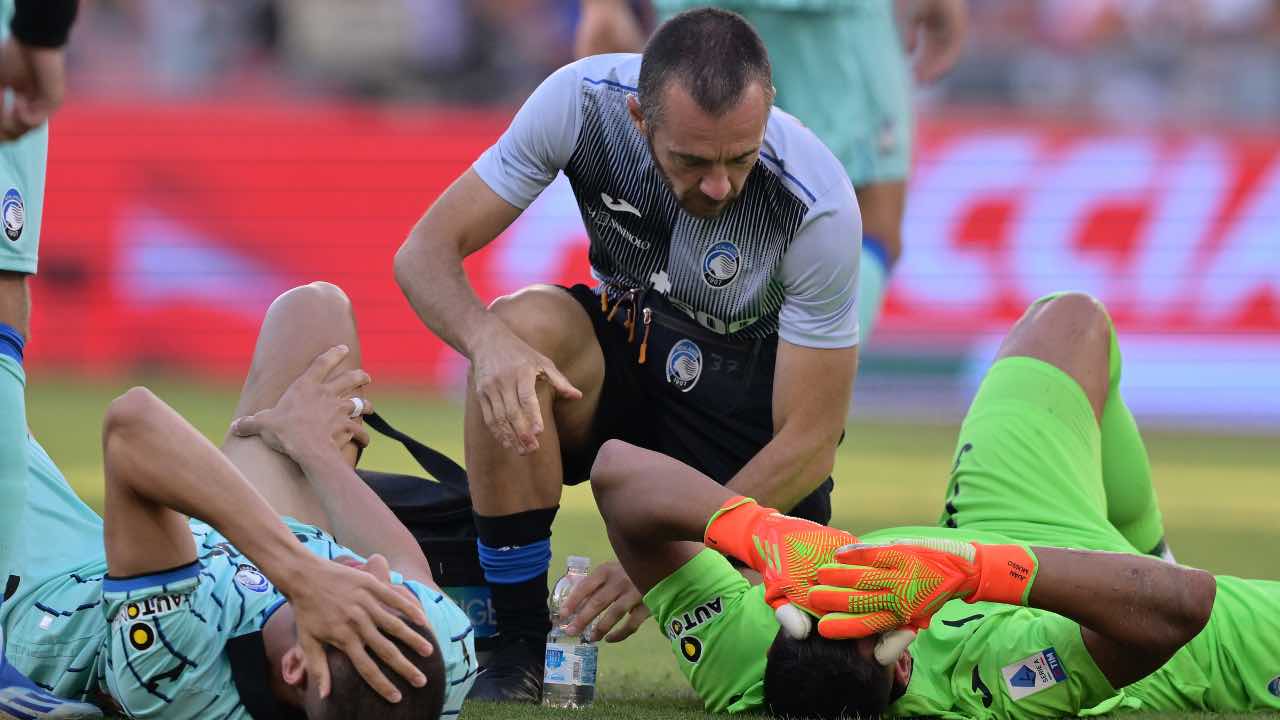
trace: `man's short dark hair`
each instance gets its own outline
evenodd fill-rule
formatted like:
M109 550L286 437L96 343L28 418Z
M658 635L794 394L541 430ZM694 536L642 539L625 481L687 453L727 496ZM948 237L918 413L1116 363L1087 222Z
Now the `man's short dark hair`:
M714 8L699 8L680 13L661 25L652 36L644 49L639 77L638 95L646 123L655 126L661 119L663 92L670 81L679 81L703 111L717 117L737 104L743 93L752 83L760 83L768 94L772 94L771 66L763 41L747 21L736 13Z
M774 716L789 719L838 720L857 717L866 720L880 717L889 705L893 682L886 677L886 670L873 659L862 657L856 650L852 641L832 641L813 633L804 640L794 640L780 630L768 652L764 681L764 699L766 706Z
M394 683L403 698L397 703L390 703L369 686L344 653L332 647L326 648L331 677L331 693L323 702L321 712L309 716L311 720L437 720L441 714L448 682L444 664L443 653L431 629L409 623L410 627L425 637L436 650L426 658L397 638L388 636L404 656L416 665L427 678L426 686L419 688L415 687L371 652L370 653L384 675Z

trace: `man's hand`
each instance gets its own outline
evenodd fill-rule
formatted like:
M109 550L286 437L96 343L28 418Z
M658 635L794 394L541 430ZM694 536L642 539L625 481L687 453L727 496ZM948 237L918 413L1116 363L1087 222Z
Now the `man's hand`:
M914 62L914 73L917 82L928 83L936 81L952 69L963 51L968 22L965 0L912 0L906 4L902 25L904 34L903 45L907 53L916 55Z
M471 372L484 422L501 445L522 455L536 451L539 447L537 437L544 429L542 414L536 387L537 380L544 379L562 399L580 399L582 395L557 368L551 360L536 351L499 322L494 328L476 342L471 353Z
M0 85L13 90L13 101L5 106L0 114L0 138L7 141L15 140L31 130L45 123L62 102L65 94L65 62L63 49L28 46L10 36L0 47Z
M819 632L829 639L847 639L865 637L906 625L921 629L928 627L932 615L951 599L962 599L968 602L989 601L1025 606L1038 566L1036 556L1026 546L989 544L940 539L912 539L883 544L853 544L836 552L836 562L817 569L820 584L808 591L807 606L827 613L818 622Z
M754 500L738 496L727 501L708 523L704 538L706 546L737 558L762 574L766 590L765 599L776 611L780 622L790 635L799 638L806 637L810 629L806 618L794 610L793 605L812 613L809 603L810 588L818 583L818 566L831 563L838 549L857 541L856 537L846 532L809 521L780 514L776 510L759 506Z
M626 0L582 0L580 17L575 34L574 52L576 59L598 54L641 51L645 41L639 22Z
M610 560L592 570L584 581L580 582L564 602L562 612L574 618L568 626L567 635L578 635L590 627L595 640L602 636L605 641L612 643L621 641L631 636L651 614L642 601L642 595L616 560ZM628 619L621 625L617 625L625 614Z
M345 344L331 348L317 356L310 366L286 390L275 407L234 420L230 429L233 434L242 437L258 436L271 448L297 460L302 453L323 449L328 443L340 449L350 442L365 448L369 442L369 435L358 418L373 411L370 401L356 398L357 392L372 381L367 373L359 369L334 372L350 350Z
M309 560L283 583L276 581L276 585L289 600L294 610L299 645L304 653L308 682L316 682L322 698L330 693L330 676L324 646L331 645L345 653L368 684L389 702L398 702L402 696L370 656L369 649L392 669L416 687L424 686L427 679L414 663L403 655L388 636L398 638L425 657L435 651L430 642L413 630L402 617L422 626L427 626L427 619L421 605L400 592L390 582L385 559L378 555L371 556L365 568L357 569L308 554Z

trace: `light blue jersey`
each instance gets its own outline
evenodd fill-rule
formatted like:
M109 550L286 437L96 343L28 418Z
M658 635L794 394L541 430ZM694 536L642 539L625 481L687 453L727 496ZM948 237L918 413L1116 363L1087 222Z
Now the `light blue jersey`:
M190 522L199 558L195 563L163 573L124 579L108 578L102 583L103 611L110 627L104 652L104 688L130 717L173 720L211 718L252 718L271 706L261 676L265 661L259 632L286 600L276 587L222 535L201 521ZM474 678L476 667L471 623L459 607L443 594L393 572L391 581L407 586L421 602L437 640L437 652L443 652L448 684L443 717L456 716ZM359 556L318 528L285 517L286 524L311 552L322 557Z
M94 699L100 690L109 694L133 717L195 718L250 717L235 679L234 655L252 656L254 638L284 597L232 544L205 523L190 522L199 560L182 568L134 578L107 578L102 523L97 514L80 500L42 447L28 435L26 439L25 503L20 516L21 578L13 595L0 606L7 660L41 687L63 698ZM393 581L407 586L423 605L445 663L447 683L444 718L456 716L477 672L472 627L464 612L444 594L393 573ZM282 518L301 543L319 557L359 556L316 527ZM0 406L0 421L18 411L25 376L20 365L0 354L0 390L14 390Z

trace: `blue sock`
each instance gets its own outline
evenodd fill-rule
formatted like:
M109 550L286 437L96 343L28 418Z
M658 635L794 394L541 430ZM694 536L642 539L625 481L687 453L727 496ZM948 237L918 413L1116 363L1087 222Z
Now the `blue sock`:
M480 562L490 591L498 633L507 641L522 641L531 647L541 647L550 628L550 617L547 605L548 594L547 583L551 557L551 527L558 507L531 510L502 516L474 516L479 537L477 543Z
M13 327L4 323L0 323L0 355L6 355L12 358L21 366L23 361L25 341L22 335Z

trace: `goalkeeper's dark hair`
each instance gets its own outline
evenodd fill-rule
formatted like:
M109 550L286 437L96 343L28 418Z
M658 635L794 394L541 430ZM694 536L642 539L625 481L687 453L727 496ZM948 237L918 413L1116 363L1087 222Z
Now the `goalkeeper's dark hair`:
M697 8L680 13L664 23L657 29L644 48L638 82L638 97L646 123L655 126L661 121L663 93L669 82L679 81L702 111L718 117L736 105L744 92L752 83L760 83L772 103L773 88L770 62L763 40L747 21L736 13L714 8Z
M893 683L883 667L872 658L864 658L857 652L853 641L836 641L823 638L815 632L803 640L795 640L780 630L768 652L764 680L764 703L773 716L790 720L843 720L847 718L878 719L889 706Z
M403 698L397 703L389 703L367 683L344 653L332 647L327 647L326 651L331 677L331 691L318 710L307 713L309 720L436 720L440 717L448 684L442 651L433 632L428 627L416 625L406 620L409 625L431 643L435 651L424 658L418 652L397 638L388 636L403 655L416 665L428 679L426 685L420 688L415 687L370 651L370 655L384 675L394 683Z

